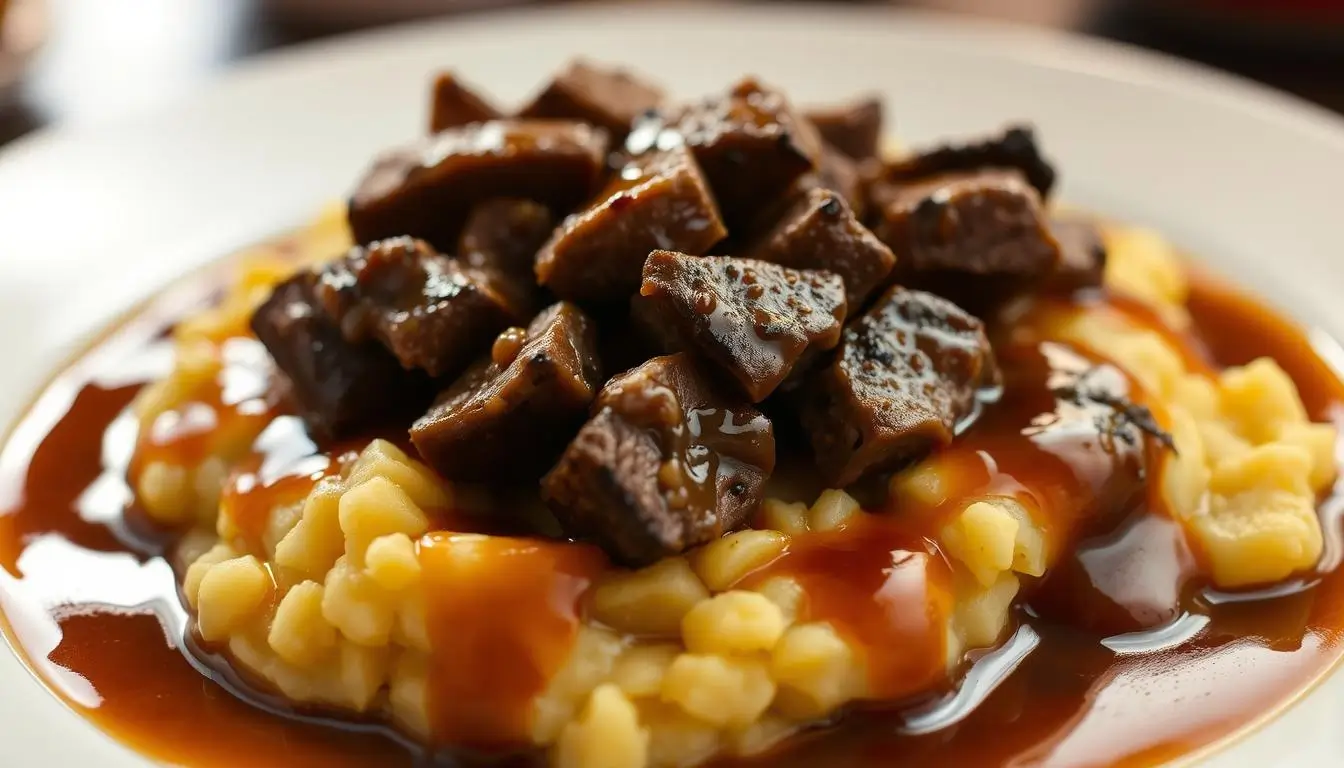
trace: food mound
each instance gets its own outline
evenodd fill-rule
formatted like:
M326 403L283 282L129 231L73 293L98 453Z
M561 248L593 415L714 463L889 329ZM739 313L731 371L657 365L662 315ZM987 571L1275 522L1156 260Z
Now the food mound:
M185 532L182 587L198 638L255 688L327 714L383 721L429 747L544 755L554 766L690 766L722 756L756 756L857 709L898 709L948 695L975 660L1037 616L1119 633L1160 626L1178 616L1185 582L1231 589L1268 585L1314 569L1323 547L1316 501L1335 479L1334 428L1310 421L1293 380L1271 359L1219 370L1188 331L1186 271L1160 238L1051 207L1055 173L1027 126L908 152L883 146L882 105L870 99L809 111L751 77L704 99L678 103L641 77L583 62L569 66L520 111L508 116L449 73L435 81L430 135L377 157L343 209L296 238L251 253L217 305L175 326L175 369L134 403L141 433L130 475L139 505L156 525ZM1176 523L1183 581L1160 595L1066 589L1097 563L1073 556L1081 538L1130 517Z

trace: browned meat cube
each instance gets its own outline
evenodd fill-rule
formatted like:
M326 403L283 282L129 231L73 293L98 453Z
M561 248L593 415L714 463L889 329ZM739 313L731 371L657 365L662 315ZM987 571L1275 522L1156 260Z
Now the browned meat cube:
M517 311L518 316L530 315L540 304L540 292L535 282L533 267L536 253L553 231L555 218L545 206L529 200L502 198L483 202L472 208L464 225L456 253L459 263L483 273Z
M720 391L690 357L681 354L654 359L609 381L599 394L591 417L542 481L542 495L568 535L597 542L617 563L639 567L715 538L742 525L761 497L763 483L774 468L775 448L772 424L755 408Z
M884 174L886 180L893 182L909 182L940 174L969 172L992 168L1017 170L1035 188L1042 200L1047 199L1056 179L1056 172L1052 166L1041 154L1032 129L1026 126L1011 126L1000 135L979 140L950 144L913 154L887 165Z
M587 410L602 383L596 349L596 327L578 307L563 301L544 310L526 328L509 328L497 338L489 358L483 359L443 393L433 407L411 427L410 436L421 456L439 473L451 480L482 483L517 482L538 476L551 466L585 419Z
M948 174L902 185L880 184L873 190L880 217L875 233L891 248L898 261L897 278L943 272L981 276L1010 276L1014 278L1041 278L1053 272L1059 260L1059 247L1052 235L1036 191L1015 171L987 170L974 173Z
M348 216L354 238L359 244L402 235L420 238L448 253L456 246L465 217L476 203L502 197L536 200L557 212L567 212L591 196L605 167L608 140L604 131L575 122L497 120L450 129L381 156L368 171L350 200Z
M430 133L437 133L447 129L498 119L503 114L482 97L469 88L451 72L442 72L437 75L433 85L430 121Z
M1103 278L1107 253L1100 232L1095 222L1088 218L1076 215L1055 215L1049 222L1050 229L1059 246L1060 258L1057 268L1047 279L1046 290L1065 293L1084 288L1100 286Z
M794 181L819 165L822 145L814 127L794 110L783 94L748 77L737 84L727 95L686 107L670 123L657 115L638 121L627 142L627 150L636 154L683 143L692 150L718 202L722 216L731 228L750 223L754 215L785 193Z
M831 366L812 375L803 387L800 416L812 442L816 460L825 480L837 486L849 485L871 472L895 469L936 447L950 443L959 425L979 411L977 396L982 387L998 379L989 344L980 322L941 297L897 286L882 296L871 310L845 328L838 358Z
M536 272L538 281L565 299L599 301L624 301L638 289L643 263L652 250L663 248L701 255L727 234L713 199L691 154L683 146L636 156L618 172L605 190L585 209L567 218L537 255Z
M507 276L519 284L519 288L535 293L534 266L536 254L554 230L554 218L546 207L532 201L515 199L497 199L480 203L472 209L465 223L456 253L458 260L468 267L493 271Z
M849 312L857 312L890 272L895 261L892 251L859 221L847 203L833 192L825 189L813 189L798 196L773 227L749 244L743 254L749 257L798 269L824 269L839 275L844 282Z
M406 369L420 368L435 378L458 375L469 362L488 347L498 332L528 316L525 309L511 305L491 273L462 267L456 262L439 254L423 242L404 237L378 241L366 247L356 246L344 257L325 266L319 276L315 295L328 316L337 321L346 340L354 344L373 338L388 348Z
M519 112L519 117L577 120L605 128L616 142L622 140L629 131L635 118L659 105L664 95L662 88L641 79L622 69L599 67L578 59L557 75L550 84Z
M423 372L403 370L393 355L374 340L351 344L343 338L340 327L323 312L314 295L315 274L303 271L277 286L271 296L254 311L250 326L290 384L290 393L311 434L320 441L330 441L410 418L430 401L433 391L432 381Z
M823 140L851 158L860 159L878 156L883 120L883 105L878 97L868 97L835 106L807 110L804 115L817 129Z
M839 276L828 271L796 270L757 260L726 257L698 257L666 251L654 251L645 263L638 307L646 323L669 335L675 348L696 351L728 373L754 403L766 399L796 368L801 371L818 352L833 348L839 341L846 310L844 284Z

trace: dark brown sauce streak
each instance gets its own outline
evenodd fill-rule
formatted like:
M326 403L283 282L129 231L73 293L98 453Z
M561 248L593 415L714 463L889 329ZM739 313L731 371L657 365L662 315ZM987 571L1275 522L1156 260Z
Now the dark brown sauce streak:
M130 453L100 439L133 397L139 383L163 374L162 366L133 370L133 364L172 319L201 304L213 283L208 276L166 295L79 360L50 385L8 439L0 460L0 590L36 614L9 612L8 639L61 697L117 739L157 760L195 765L365 766L476 763L470 754L428 756L382 727L328 719L259 694L208 653L181 641L183 615L160 541L123 522L128 489L119 483ZM1023 626L1008 649L1037 648L998 667L999 685L960 721L925 732L909 727L909 712L857 712L836 728L807 734L768 760L770 764L927 765L1052 761L1147 765L1222 739L1316 679L1340 654L1338 638L1344 627L1344 575L1331 570L1270 593L1232 596L1187 587L1174 628L1192 627L1194 636L1157 649L1157 637L1130 639L1146 652L1126 656L1101 643L1099 633L1040 619L1028 608L1018 612ZM1297 382L1309 412L1318 421L1344 414L1344 387L1301 332L1248 298L1200 276L1190 302L1199 338L1212 361L1226 366L1271 353ZM1132 516L1082 542L1085 552L1162 552L1173 530ZM1339 563L1341 496L1331 496L1322 506L1327 542L1326 564ZM74 568L91 584L77 595L42 592ZM49 615L60 628L54 647L40 632ZM967 439L978 440L992 417L968 431ZM515 763L536 764L537 755L512 758Z

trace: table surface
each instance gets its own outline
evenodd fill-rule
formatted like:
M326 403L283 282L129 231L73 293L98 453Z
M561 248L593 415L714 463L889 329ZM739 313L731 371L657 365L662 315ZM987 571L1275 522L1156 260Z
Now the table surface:
M0 145L44 125L66 121L98 120L173 99L197 86L212 74L256 53L368 26L346 20L335 24L330 12L315 17L311 9L323 4L297 0L136 0L131 6L99 0L10 0L11 28L24 13L43 39L19 86L0 96ZM1207 24L1204 19L1173 18L1166 3L1135 0L1020 0L1012 4L991 0L905 0L909 3L1026 20L1135 44L1197 60L1256 79L1344 113L1344 20L1325 35L1303 34L1301 29L1270 33L1255 25ZM527 0L438 0L442 5L459 7L458 14L477 13L490 5L517 4Z

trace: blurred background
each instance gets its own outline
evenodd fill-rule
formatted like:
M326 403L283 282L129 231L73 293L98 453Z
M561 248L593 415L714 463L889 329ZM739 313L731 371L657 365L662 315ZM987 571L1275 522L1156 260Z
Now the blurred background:
M44 125L69 121L98 121L173 100L221 70L258 53L342 33L421 18L470 16L509 8L518 12L557 0L0 0L0 145ZM1344 0L876 0L872 4L918 6L1080 32L1127 42L1201 61L1287 90L1344 114Z

